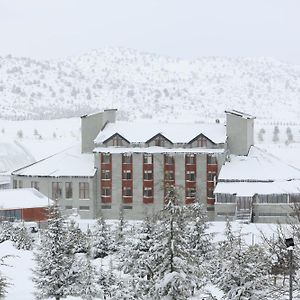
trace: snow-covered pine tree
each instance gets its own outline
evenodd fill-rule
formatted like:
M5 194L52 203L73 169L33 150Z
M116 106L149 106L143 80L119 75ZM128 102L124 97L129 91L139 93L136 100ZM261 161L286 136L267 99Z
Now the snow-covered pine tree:
M80 297L80 299L85 299L90 300L95 298L99 298L104 299L104 294L99 285L99 280L98 275L95 268L92 264L88 255L84 254L77 254L76 257L76 262L73 267L74 272L80 273L80 279L74 287L72 291L72 295L75 296Z
M208 227L206 211L202 204L198 202L196 202L188 206L188 212L189 222L187 227L186 225L186 235L188 243L189 249L191 249L193 253L195 261L198 266L197 272L198 278L197 288L200 289L204 285L206 280L208 276L207 271L209 268L210 261L213 255L213 247L211 242L213 238L212 234L207 233Z
M11 240L13 239L14 231L14 227L13 227L11 222L4 221L0 223L0 243L1 243L7 240Z
M197 266L196 266L192 249L189 248L188 240L185 234L185 229L187 225L184 217L187 208L180 203L178 194L174 186L168 188L165 200L165 207L158 215L158 221L156 225L155 232L151 241L151 247L144 257L146 266L148 270L148 290L145 290L146 296L152 299L161 299L165 297L178 300L185 299L192 295L193 291L197 284L198 279L196 273Z
M32 250L33 245L33 241L32 236L28 233L27 229L24 224L23 222L22 225L15 228L14 235L14 242L17 249L30 250Z
M245 244L240 230L236 235L232 230L230 223L227 221L225 236L226 240L219 243L218 247L218 251L212 267L213 272L212 281L225 295L221 299L228 300L245 300L249 299L254 300L259 300L266 299L269 293L268 289L269 279L268 275L269 271L269 262L263 247L259 246L260 245L249 246Z
M57 206L50 207L48 226L41 235L41 242L37 250L34 254L34 258L36 265L33 271L33 280L36 290L36 298L41 299L54 298L58 300L65 297L70 294L72 290L72 286L76 281L76 274L72 273L72 267L74 260L74 256L68 253L68 248L66 244L66 236L67 236L65 220L63 219Z
M119 218L117 226L115 230L113 245L113 249L118 252L122 251L122 249L125 243L126 236L127 222L125 219L124 214L124 210L123 206L120 206L119 214Z
M107 256L110 252L111 248L111 235L110 231L102 214L98 217L96 223L92 229L91 238L92 239L91 244L91 256L94 258L103 258Z
M82 231L79 227L74 220L70 220L69 226L67 228L67 232L66 243L68 248L68 252L69 254L82 253L87 253L89 250L89 245L88 243L86 234L82 232Z
M7 292L7 287L11 285L5 276L0 272L0 299L5 298L5 296ZM5 259L12 256L4 256L0 258L0 266L7 266L6 262L5 264Z

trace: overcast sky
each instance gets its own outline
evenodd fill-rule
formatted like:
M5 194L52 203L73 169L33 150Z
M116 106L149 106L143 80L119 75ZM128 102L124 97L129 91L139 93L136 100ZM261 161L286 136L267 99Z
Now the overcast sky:
M12 54L19 56L29 56L39 58L54 58L79 55L92 49L102 48L108 46L122 46L174 57L193 58L204 56L265 56L300 64L300 0L121 0L0 0L0 55Z

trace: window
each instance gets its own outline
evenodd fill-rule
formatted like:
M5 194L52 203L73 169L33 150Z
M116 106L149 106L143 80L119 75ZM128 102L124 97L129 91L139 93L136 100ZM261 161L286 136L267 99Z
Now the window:
M31 181L31 188L34 188L39 191L39 182L37 181Z
M21 180L18 181L19 188L23 188L23 181Z
M79 210L90 210L90 207L88 206L79 206Z
M174 156L166 154L165 155L165 164L172 165L174 164Z
M281 194L271 194L267 195L259 195L259 202L262 203L270 203L274 204L279 203L287 203L287 195Z
M170 171L166 171L165 174L165 180L172 181L175 179L174 175L174 171L172 170L168 170Z
M111 161L111 155L108 153L102 153L102 158L101 163L104 164L109 164Z
M111 205L101 205L101 208L104 209L111 209Z
M132 196L132 188L130 187L123 187L123 196Z
M186 164L195 164L196 162L196 158L195 154L187 154L186 157Z
M17 187L17 180L13 180L13 189L16 189Z
M152 187L145 187L143 193L144 197L152 197L153 195L153 191Z
M293 203L300 203L300 194L294 194L290 195L290 202Z
M132 174L131 170L123 170L122 179L125 180L131 180L132 178Z
M68 205L64 207L66 208L64 209L68 210L72 210L74 208L72 206Z
M122 146L123 144L123 139L118 135L114 136L116 137L113 137L112 143L113 141L113 146Z
M213 182L215 182L216 178L216 173L214 172L208 172L207 176L207 180Z
M155 138L155 146L157 146L164 147L165 145L165 139L163 137L159 136Z
M101 190L101 195L104 196L111 196L111 188L105 187L104 186Z
M58 199L62 197L62 183L60 182L52 182L52 199Z
M102 168L101 173L101 179L103 180L107 180L111 179L111 171L109 170L103 170Z
M208 155L207 158L207 163L210 164L217 164L217 160L215 156L211 155Z
M66 182L65 185L65 198L67 199L71 199L73 195L72 194L72 182Z
M207 193L207 197L210 198L214 198L213 188L208 188Z
M153 159L152 158L152 154L144 154L143 159L144 164L152 164Z
M89 183L87 182L80 182L79 185L79 198L82 199L88 199L89 197Z
M132 155L130 154L123 154L122 157L122 163L125 164L131 164L132 162Z
M195 198L196 194L196 189L194 188L187 188L186 191L186 197L191 198Z
M206 148L207 146L207 140L204 136L200 136L197 140L197 147Z
M153 180L153 174L152 170L145 170L144 173L144 180Z
M236 203L236 196L231 194L217 194L217 203Z
M132 206L130 205L123 205L123 209L132 209Z
M193 183L196 179L196 176L195 171L187 171L186 174L186 180L189 181L193 181Z

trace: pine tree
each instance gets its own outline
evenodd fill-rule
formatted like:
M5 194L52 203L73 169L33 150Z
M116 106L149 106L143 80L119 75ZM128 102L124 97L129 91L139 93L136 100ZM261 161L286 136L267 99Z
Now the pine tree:
M73 255L68 254L68 248L66 244L66 235L67 237L65 221L61 216L58 207L55 206L50 209L48 225L47 229L43 232L40 245L37 252L34 253L34 258L37 266L33 269L34 274L33 281L35 283L37 300L38 299L54 298L58 300L72 293L72 286L76 281L76 275L72 271L72 267L74 260Z
M92 237L91 250L91 254L93 258L103 258L107 256L110 252L111 246L111 237L108 226L107 225L103 216L101 215L100 215L96 222L95 226L93 228Z
M76 285L73 289L72 294L75 296L80 297L80 299L85 299L89 300L99 296L104 295L99 285L98 275L95 268L92 264L88 255L81 255L77 257L75 266L73 267L73 271L80 273L80 279Z
M225 294L221 299L228 300L264 299L268 294L268 286L269 282L268 273L269 269L268 268L269 262L263 249L260 245L249 246L245 244L240 231L236 234L233 233L230 223L227 221L225 233L226 240L219 243L217 255L212 268L213 272L212 281Z
M127 222L125 219L124 215L124 211L123 207L120 207L118 224L115 230L114 240L113 242L113 246L112 246L115 252L116 251L121 252L123 247L125 243L126 234Z
M198 267L196 273L199 279L198 278L197 288L199 289L203 287L208 276L207 271L209 268L210 261L213 255L212 238L212 234L207 233L208 228L207 217L205 209L200 203L196 202L188 207L188 211L189 223L186 227L186 234L189 248L193 254L195 262L196 262Z
M163 210L158 215L159 220L157 223L149 251L144 256L146 266L148 270L148 282L145 284L149 286L145 291L148 297L152 299L161 299L165 297L178 300L185 299L192 295L193 291L197 284L196 267L193 254L189 248L188 241L185 235L186 222L184 217L186 213L186 208L179 203L179 198L175 188L171 186L168 189L165 201L166 204Z
M14 233L14 241L17 248L18 249L28 250L32 250L33 242L33 240L31 236L28 232L26 226L25 228L24 223L21 223L23 224L19 227L16 227Z
M89 247L86 234L82 232L78 225L74 220L71 220L69 225L67 229L66 243L68 248L68 254L84 253L88 253L89 249Z

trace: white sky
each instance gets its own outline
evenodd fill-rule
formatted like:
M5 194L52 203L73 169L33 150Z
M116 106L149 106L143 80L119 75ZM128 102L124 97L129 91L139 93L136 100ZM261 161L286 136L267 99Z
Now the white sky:
M300 0L295 0L0 0L0 55L12 54L19 56L29 56L39 58L52 58L79 55L92 49L102 48L108 46L116 46L127 47L149 52L176 57L193 58L204 56L267 56L300 64Z

